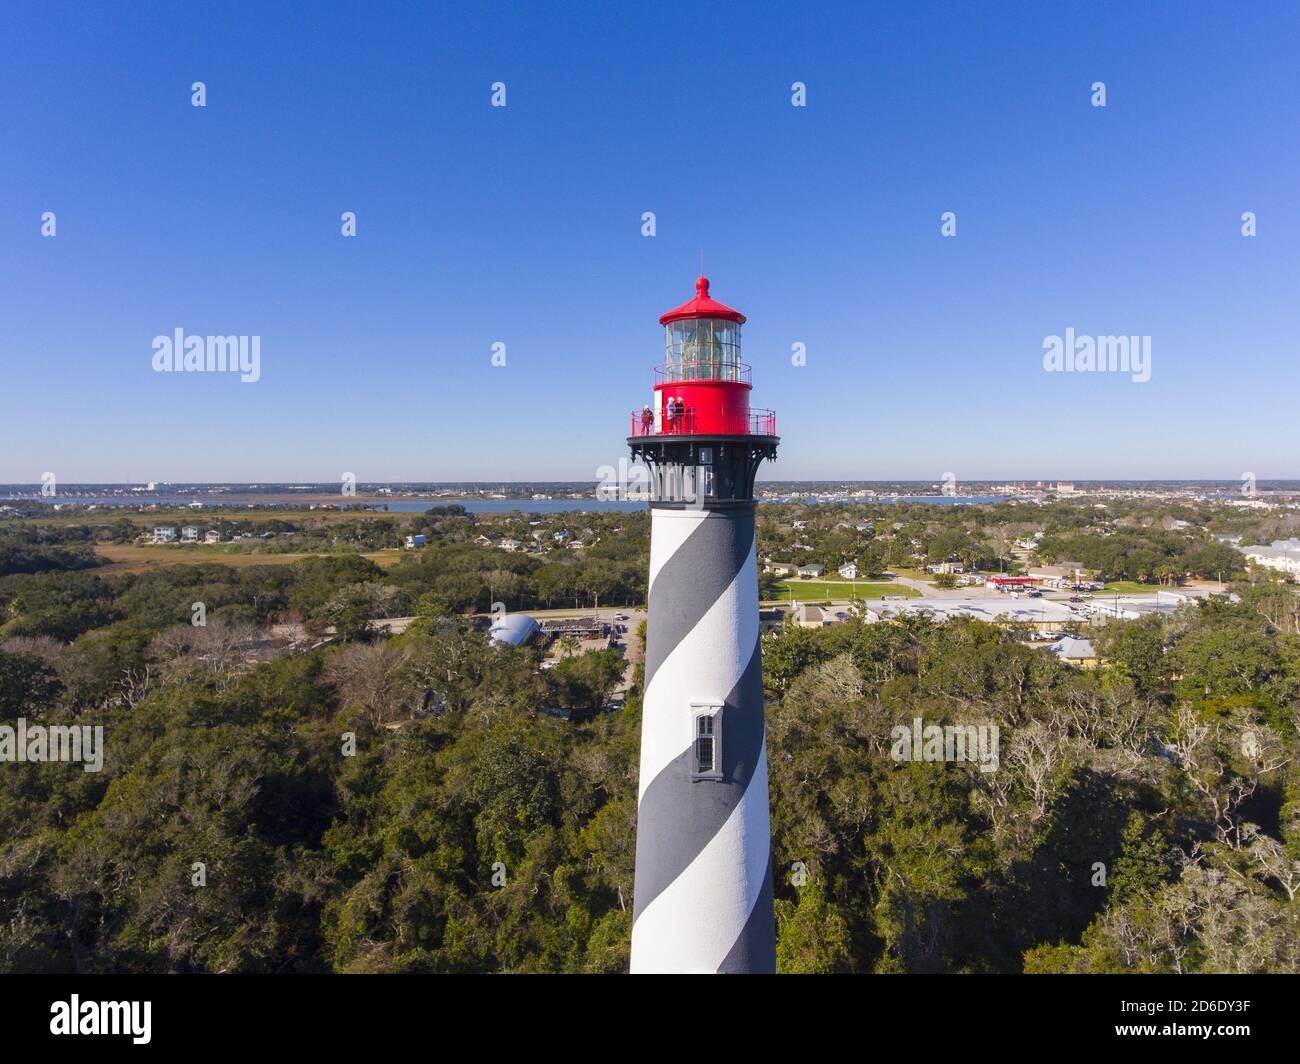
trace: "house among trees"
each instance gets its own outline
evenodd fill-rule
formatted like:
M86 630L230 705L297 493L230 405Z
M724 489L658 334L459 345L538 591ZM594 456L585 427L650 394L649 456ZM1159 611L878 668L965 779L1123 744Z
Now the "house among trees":
M1081 668L1092 668L1098 664L1098 656L1090 640L1070 637L1066 637L1047 648L1066 663Z
M175 527L169 526L159 526L154 528L153 533L154 543L170 543L175 541L177 533Z
M800 578L804 579L808 579L820 577L824 575L826 571L825 566L819 563L811 563L805 565L799 566L797 571Z
M848 611L843 608L802 605L795 610L793 616L793 622L796 626L804 628L820 628L847 622L850 618Z

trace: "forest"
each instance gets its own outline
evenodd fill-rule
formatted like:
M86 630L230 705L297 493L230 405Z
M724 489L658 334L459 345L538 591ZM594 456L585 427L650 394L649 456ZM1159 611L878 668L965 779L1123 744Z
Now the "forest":
M640 691L613 712L598 712L611 670L581 656L559 677L539 670L536 648L493 646L467 613L492 601L484 573L514 571L523 586L547 566L581 564L492 554L494 570L464 564L491 555L461 541L386 571L348 553L241 569L210 562L122 574L70 567L0 577L0 721L104 726L104 771L65 764L0 764L0 972L625 972L629 960ZM1081 671L1022 641L1023 633L978 622L846 623L823 629L785 628L763 637L780 971L785 972L1300 972L1300 598L1284 583L1242 580L1202 604L1093 631L1104 665ZM915 720L999 727L1000 768L891 759L891 729ZM249 635L286 616L336 628L334 640L249 658ZM383 639L364 623L375 603L396 598L419 619L405 634ZM643 577L636 534L602 544L632 584ZM22 547L80 553L76 538ZM190 624L194 602L206 603L206 626ZM543 710L564 703L580 711L567 720Z

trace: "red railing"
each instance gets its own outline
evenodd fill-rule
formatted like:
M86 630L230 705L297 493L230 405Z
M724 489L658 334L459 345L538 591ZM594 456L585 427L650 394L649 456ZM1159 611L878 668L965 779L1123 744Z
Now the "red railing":
M692 435L696 433L695 410L688 408L672 418L662 415L660 427L657 431L652 413L648 418L644 411L632 411L630 437L644 437L681 435ZM776 436L776 414L770 410L750 411L748 416L725 416L720 429L710 429L706 434Z
M695 412L690 408L669 418L665 412L660 416L661 426L656 430L653 413L648 419L644 411L633 411L631 416L632 426L631 436L686 435L694 434Z

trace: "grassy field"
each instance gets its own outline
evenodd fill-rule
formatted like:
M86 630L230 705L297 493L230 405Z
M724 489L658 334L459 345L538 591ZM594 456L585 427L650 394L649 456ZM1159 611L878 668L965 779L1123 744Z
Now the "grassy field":
M1134 581L1117 581L1105 584L1104 592L1094 592L1093 595L1120 594L1151 594L1159 590L1171 590L1158 584L1145 584Z
M897 594L912 598L922 597L920 592L908 586L891 583L880 583L839 581L793 580L783 581L773 598L780 600L788 600L793 597L801 601L869 599L878 598L887 594Z
M288 565L307 557L325 555L318 553L227 553L204 547L147 546L110 544L100 544L95 546L95 553L111 563L97 571L104 572L130 572L175 565L214 563L240 568L263 565ZM363 555L385 569L395 564L403 554L401 550L394 549L367 553Z

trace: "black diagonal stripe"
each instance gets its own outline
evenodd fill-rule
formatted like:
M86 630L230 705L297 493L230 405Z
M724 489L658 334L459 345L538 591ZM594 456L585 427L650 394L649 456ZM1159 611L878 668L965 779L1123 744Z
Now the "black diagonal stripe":
M762 891L749 915L744 928L718 970L720 974L776 974L776 937L773 898L773 874L772 861L770 853Z
M723 512L710 511L660 569L649 589L647 637L644 681L646 690L655 672L681 640L688 635L733 582L743 566L754 543L754 511L752 506Z
M693 780L693 751L690 747L663 768L646 789L639 804L634 889L634 919L687 868L725 823L739 803L755 771L764 740L764 716L759 643L756 637L745 671L725 699L722 711L722 780Z

